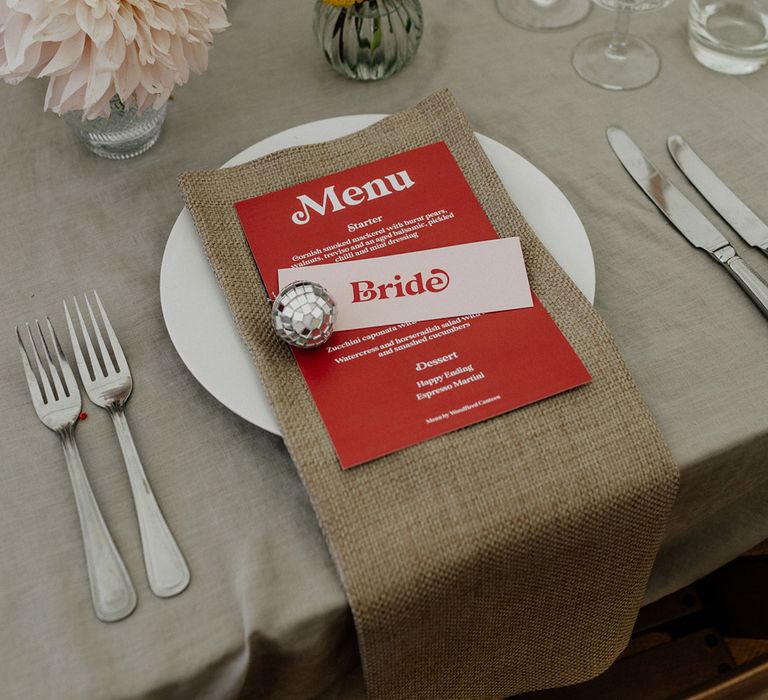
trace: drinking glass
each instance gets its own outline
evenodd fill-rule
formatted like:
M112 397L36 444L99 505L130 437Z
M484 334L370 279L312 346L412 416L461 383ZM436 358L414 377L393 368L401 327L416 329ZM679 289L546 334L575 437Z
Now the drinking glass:
M689 41L692 52L700 63L718 72L736 75L744 75L754 72L768 62L768 0L691 0L689 15Z
M613 32L602 33L588 37L578 44L573 54L572 61L574 68L581 77L592 84L611 90L627 90L641 87L653 81L660 71L661 60L654 47L642 39L629 33L630 20L633 12L656 10L668 6L673 0L593 0L596 4L610 10L616 10L617 14Z
M561 29L575 24L586 18L591 9L591 0L496 0L497 9L504 18L511 23L522 28L537 31L547 31Z

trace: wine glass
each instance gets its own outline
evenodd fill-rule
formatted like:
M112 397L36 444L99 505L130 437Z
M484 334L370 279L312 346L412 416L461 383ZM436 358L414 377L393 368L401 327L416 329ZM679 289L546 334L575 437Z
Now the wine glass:
M653 81L659 73L661 66L661 60L654 47L642 39L628 33L632 13L660 9L670 4L674 0L593 0L596 4L610 10L617 10L617 16L613 32L602 33L588 37L578 44L573 54L572 61L574 68L581 77L592 84L611 90L627 90L641 87Z
M515 25L526 29L538 31L547 31L561 29L577 23L585 19L591 9L591 0L496 0L497 9L506 20Z

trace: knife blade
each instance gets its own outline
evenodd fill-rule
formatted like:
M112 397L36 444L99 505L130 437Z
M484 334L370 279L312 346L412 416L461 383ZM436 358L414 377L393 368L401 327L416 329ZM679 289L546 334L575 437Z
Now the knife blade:
M709 203L749 245L758 248L768 256L768 225L733 192L695 152L680 135L671 135L667 141L668 150L681 171Z
M639 186L680 233L693 245L706 251L731 274L764 315L768 318L768 283L748 267L721 233L714 226L655 166L622 128L612 125L606 132L609 143L621 163Z

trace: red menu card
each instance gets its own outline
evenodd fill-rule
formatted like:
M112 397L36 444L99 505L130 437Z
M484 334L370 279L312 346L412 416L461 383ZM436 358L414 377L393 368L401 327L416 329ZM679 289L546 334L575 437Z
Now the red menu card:
M590 375L535 295L533 307L479 315L336 332L324 347L292 351L320 412L343 468L353 467L395 451L577 387L590 381ZM493 238L497 235L444 141L439 142L235 204L236 209L266 288L272 298L278 291L278 269L439 248Z

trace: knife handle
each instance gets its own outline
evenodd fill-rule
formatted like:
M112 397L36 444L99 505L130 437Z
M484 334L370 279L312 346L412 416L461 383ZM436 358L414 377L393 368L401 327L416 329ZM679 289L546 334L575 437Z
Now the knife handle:
M763 315L768 319L768 284L739 257L731 246L726 246L714 252L714 257L725 266L728 271L757 306Z

